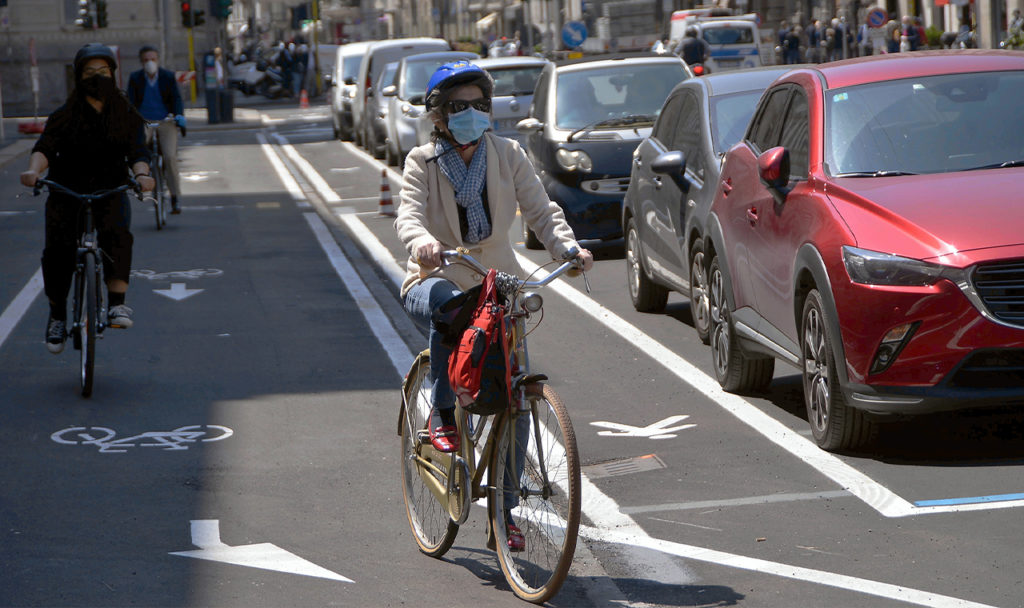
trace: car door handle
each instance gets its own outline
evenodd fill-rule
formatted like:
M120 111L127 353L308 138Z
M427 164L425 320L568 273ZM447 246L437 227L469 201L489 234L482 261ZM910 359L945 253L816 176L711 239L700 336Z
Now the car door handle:
M756 207L751 207L747 209L746 214L748 222L753 226L757 224L759 219L758 212Z
M728 196L732 189L731 178L727 178L721 181L722 187L723 195Z
M652 180L655 186L655 189L659 189L659 191L662 187L662 179L660 176L656 176L652 178Z

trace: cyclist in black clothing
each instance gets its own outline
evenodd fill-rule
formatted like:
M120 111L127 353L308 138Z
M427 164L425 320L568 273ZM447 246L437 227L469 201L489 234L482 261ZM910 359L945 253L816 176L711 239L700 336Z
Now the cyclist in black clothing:
M118 88L114 79L117 63L111 48L92 42L79 50L74 60L75 86L64 105L49 116L43 133L33 149L28 170L21 174L21 184L32 188L45 170L48 178L76 192L86 193L115 188L126 183L130 168L143 191L151 190L156 185L150 174L149 158L144 135L145 121ZM51 193L47 199L45 213L45 246L42 257L43 280L50 310L46 333L47 348L54 353L62 352L66 335L66 302L73 275L81 218L78 201L66 195ZM108 326L126 328L132 325L132 311L124 304L131 266L133 237L130 231L130 205L126 195L120 194L94 204L94 215L102 249L106 255L103 261L109 300Z
M704 64L710 56L710 47L708 43L699 37L699 32L697 26L690 26L686 28L684 40L679 43L676 49L676 54L680 56L688 65Z

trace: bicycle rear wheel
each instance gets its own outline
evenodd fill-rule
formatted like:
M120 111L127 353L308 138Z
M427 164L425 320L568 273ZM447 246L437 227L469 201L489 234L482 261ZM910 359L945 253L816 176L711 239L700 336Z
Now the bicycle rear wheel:
M79 333L80 351L81 393L83 397L90 397L93 388L95 357L95 345L98 329L98 277L95 258L92 253L86 252L83 257L83 262L80 293L80 307L78 316L75 320L77 326L75 330Z
M579 458L574 432L566 408L554 390L545 385L542 394L528 395L532 411L503 417L497 448L493 454L489 472L491 483L490 517L500 565L505 576L517 596L533 603L544 603L558 592L568 573L575 551L580 521L580 502L581 482ZM508 511L526 539L523 551L511 551L504 517Z
M433 448L429 439L428 424L431 407L431 386L429 353L425 351L415 359L403 386L404 402L400 419L401 451L400 456L404 498L408 519L416 542L421 552L433 557L439 557L448 551L455 540L459 527L451 518L448 511L447 483L448 471L452 461L451 455L438 453Z

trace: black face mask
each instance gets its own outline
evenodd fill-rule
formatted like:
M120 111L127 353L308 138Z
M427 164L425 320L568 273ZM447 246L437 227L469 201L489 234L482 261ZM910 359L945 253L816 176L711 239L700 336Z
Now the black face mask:
M79 86L84 93L88 96L101 101L105 101L117 92L116 84L113 78L97 75L84 79L80 81Z

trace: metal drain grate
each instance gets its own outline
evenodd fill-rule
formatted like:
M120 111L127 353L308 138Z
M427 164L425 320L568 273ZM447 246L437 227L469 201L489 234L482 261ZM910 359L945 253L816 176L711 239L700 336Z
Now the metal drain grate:
M624 475L667 468L665 464L655 453L631 458L611 461L582 467L582 472L590 479Z

